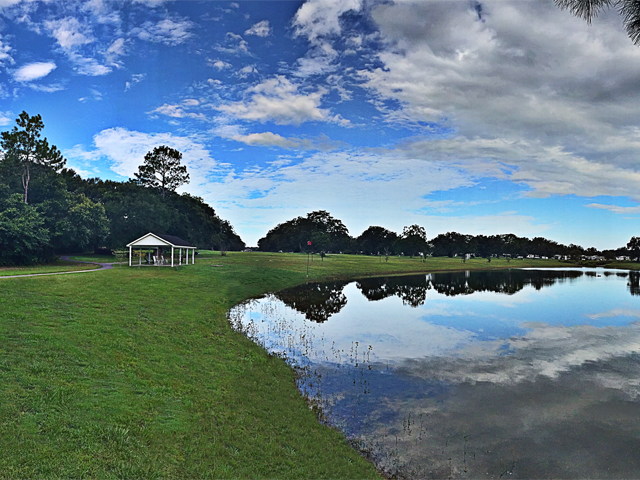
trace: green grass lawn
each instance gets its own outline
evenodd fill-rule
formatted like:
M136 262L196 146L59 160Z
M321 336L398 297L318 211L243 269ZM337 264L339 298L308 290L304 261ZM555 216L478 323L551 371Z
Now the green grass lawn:
M608 268L614 268L626 270L640 270L640 263L636 262L620 261L612 261L614 262L607 263L606 266Z
M348 445L340 433L320 424L295 387L293 369L229 327L226 312L241 300L306 281L307 259L301 254L232 253L197 259L196 265L177 268L130 268L125 266L95 273L0 280L0 478L141 478L377 478L375 468ZM552 261L503 261L435 259L390 258L388 263L375 257L336 255L308 263L310 280L461 269L500 268L515 266L563 266L568 264Z
M70 271L96 269L100 267L95 265L83 264L59 260L50 264L25 267L0 267L0 276L9 276L31 274L53 273Z
M112 255L98 255L92 254L86 253L88 254L74 255L69 255L69 259L72 260L88 262L105 263L114 263L118 261L116 257ZM128 255L126 259L128 263Z

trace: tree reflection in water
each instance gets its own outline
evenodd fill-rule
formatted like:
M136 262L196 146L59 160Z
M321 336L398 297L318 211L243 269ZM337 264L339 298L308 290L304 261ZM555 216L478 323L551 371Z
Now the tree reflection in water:
M397 296L402 299L404 305L408 305L412 307L417 307L424 304L427 296L427 292L431 287L429 283L428 276L422 275L416 275L412 276L393 277L383 278L373 278L363 279L356 282L357 287L368 300L373 301L380 300L392 296Z
M629 271L628 281L627 285L631 294L636 296L640 295L640 272L636 271Z
M447 296L465 295L487 291L511 295L530 285L537 290L554 285L555 283L578 278L584 274L580 271L555 271L515 270L505 271L475 271L451 272L422 275L360 279L356 282L356 286L369 301L381 300L391 296L398 296L404 304L415 308L426 303L428 289L432 289ZM319 323L325 322L333 315L341 311L347 303L347 299L342 290L348 282L331 282L329 283L310 283L275 293L274 295L288 306L305 315L308 320ZM629 282L632 295L640 295L639 272L631 272Z
M305 315L305 318L313 322L322 323L329 319L330 316L339 312L347 303L347 299L343 292L344 286L349 282L332 282L330 283L311 283L274 293L274 296L290 307Z
M549 287L559 282L576 279L584 274L580 271L557 271L523 270L516 269L505 271L488 271L440 273L431 275L431 286L437 292L448 296L463 295L486 291L512 295L528 286L532 286L535 290L540 290L544 287Z
M477 271L449 272L415 276L364 279L357 282L357 287L368 300L372 301L379 300L395 295L403 300L403 304L417 307L425 303L428 290L433 289L440 294L448 296L467 295L477 292L487 291L511 295L521 290L526 286L531 286L537 290L553 285L558 282L579 278L584 274L580 271L548 271L526 270L511 270L507 271Z

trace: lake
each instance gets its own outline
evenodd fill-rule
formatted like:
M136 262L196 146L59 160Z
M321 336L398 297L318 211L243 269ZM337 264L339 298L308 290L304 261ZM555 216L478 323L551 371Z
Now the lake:
M596 269L513 269L498 271L475 271L367 279L347 282L311 283L252 300L236 307L228 314L233 325L270 351L283 357L299 371L298 386L311 404L320 407L322 420L339 429L386 472L405 478L640 478L640 275L636 272Z

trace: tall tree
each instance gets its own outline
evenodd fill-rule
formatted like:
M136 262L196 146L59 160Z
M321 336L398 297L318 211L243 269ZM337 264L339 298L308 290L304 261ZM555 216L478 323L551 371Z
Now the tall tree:
M180 186L189 182L189 175L185 166L180 164L183 155L177 150L163 145L153 149L153 151L147 153L144 158L144 164L139 167L139 171L135 175L139 184L145 186L159 189L163 198L165 198L167 192L173 192Z
M637 260L639 263L640 261L640 237L635 237L634 235L627 244L627 248Z
M3 162L14 162L18 168L21 177L24 194L24 203L28 203L29 184L31 177L31 163L43 165L51 168L58 172L64 167L66 161L56 146L50 146L46 138L41 139L41 132L44 127L40 114L30 117L24 110L16 120L17 125L11 130L0 134L0 145L3 150Z
M557 6L564 10L569 10L571 14L585 20L590 24L593 18L604 10L612 7L617 9L619 13L623 18L623 24L626 31L632 42L636 45L640 45L640 2L637 0L554 0Z

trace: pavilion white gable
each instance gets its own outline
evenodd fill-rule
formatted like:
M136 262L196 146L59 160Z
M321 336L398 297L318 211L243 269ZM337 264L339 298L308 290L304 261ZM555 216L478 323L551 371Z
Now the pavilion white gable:
M138 247L146 246L150 247L165 246L169 247L174 246L169 242L152 233L149 233L145 235L127 245L127 247L133 246Z
M174 267L174 252L177 248L179 253L178 260L178 265L182 265L182 251L185 250L185 264L189 265L189 253L191 253L191 263L195 265L195 253L196 247L175 236L167 235L158 235L151 232L126 245L129 249L129 266L132 266L132 257L133 249L137 248L141 249L158 248L171 247L171 267Z

